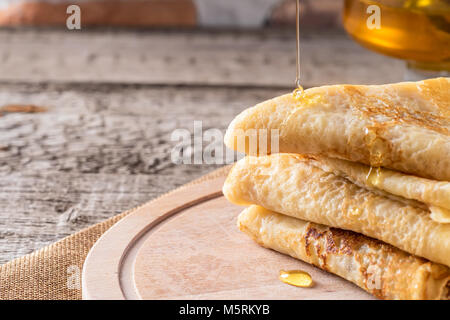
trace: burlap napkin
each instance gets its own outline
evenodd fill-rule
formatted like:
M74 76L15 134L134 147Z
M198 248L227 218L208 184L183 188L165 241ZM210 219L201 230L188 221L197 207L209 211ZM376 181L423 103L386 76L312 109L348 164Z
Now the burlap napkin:
M44 299L71 300L81 299L80 273L88 252L101 235L122 218L136 210L136 208L115 216L103 222L97 224L23 257L8 262L0 267L0 299L25 299L40 300ZM230 167L228 166L219 169L177 189L183 188L222 176L226 175ZM163 198L171 193L167 193L157 199Z

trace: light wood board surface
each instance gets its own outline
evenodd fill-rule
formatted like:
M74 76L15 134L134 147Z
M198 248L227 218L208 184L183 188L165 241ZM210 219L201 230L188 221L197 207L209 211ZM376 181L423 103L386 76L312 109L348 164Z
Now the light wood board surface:
M231 204L222 196L221 189L225 176L177 190L140 208L119 222L100 238L87 257L83 270L83 299L373 299L370 295L351 283L303 262L259 246L237 229L236 218L243 208ZM311 274L315 284L312 288L300 288L287 285L278 281L278 274L281 269L301 269Z

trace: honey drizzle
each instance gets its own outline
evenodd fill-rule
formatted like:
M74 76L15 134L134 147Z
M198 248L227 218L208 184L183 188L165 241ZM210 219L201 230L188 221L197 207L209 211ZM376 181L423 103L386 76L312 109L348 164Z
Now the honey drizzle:
M300 0L296 0L296 54L297 52L296 59L296 78L295 82L296 88L293 93L293 94L296 99L300 99L303 95L304 89L301 84L301 80L300 53L301 55L300 48Z
M290 285L294 286L307 288L312 286L313 285L313 281L311 276L306 272L301 270L280 270L279 275L279 279L283 282Z
M366 127L365 130L364 140L367 148L369 152L369 161L370 165L374 167L379 167L383 165L384 155L386 147L384 142L382 138L378 135L376 127Z
M378 167L375 168L371 166L367 175L366 178L367 183L371 186L377 186L380 184L382 177L382 168Z

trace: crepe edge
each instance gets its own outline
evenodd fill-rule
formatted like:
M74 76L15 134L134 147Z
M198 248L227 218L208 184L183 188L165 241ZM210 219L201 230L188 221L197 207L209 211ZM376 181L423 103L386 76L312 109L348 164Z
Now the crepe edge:
M420 177L380 167L371 167L361 163L356 163L346 160L330 158L325 156L311 156L312 164L323 171L329 172L346 179L362 188L378 193L383 196L393 198L393 200L402 201L410 205L419 207L428 211L432 220L439 223L450 223L450 202L446 199L450 197L450 182L434 180ZM410 188L410 190L400 190L396 187L392 187L396 179L401 179L401 186L407 185L408 187L412 185L419 186L418 188ZM374 173L377 177L377 184L370 183L368 176Z
M316 266L354 283L366 291L381 299L428 300L450 300L450 269L446 267L409 254L389 245L354 232L336 229L279 214L256 205L251 205L239 215L237 224L239 229L248 235L261 246L275 250ZM373 264L376 270L387 270L388 274L381 277L383 281L380 289L370 288L370 275L367 271L370 266L366 262L368 255L364 253L366 247L371 247L374 252L369 255L377 257L388 255L390 262L380 262ZM268 217L280 220L286 223L292 223L302 227L292 233L277 234L275 225L263 220ZM322 261L335 259L349 262L349 256L353 264L359 264L358 270L352 279L347 270L348 264L327 264ZM405 270L406 275L392 274L394 270L402 270L400 261L406 259L413 260L414 270ZM337 242L344 243L343 247L336 248ZM399 265L392 265L392 261L397 261Z
M278 179L273 169L280 167L282 174L288 167L290 171L296 163L302 163L303 166L310 167L323 172L323 170L312 165L308 156L296 154L285 154L281 153L262 157L249 156L239 161L235 164L225 182L223 190L226 198L231 202L238 205L245 205L256 204L277 211L295 218L308 220L320 224L325 224L337 228L341 228L365 234L366 236L375 238L415 255L423 257L436 263L440 263L450 267L450 263L447 255L443 255L440 247L449 245L448 238L442 239L446 242L440 245L436 242L424 241L424 245L428 246L425 250L424 246L412 246L410 242L402 242L391 232L380 232L372 222L370 228L364 223L358 222L355 215L366 213L365 219L369 221L379 216L369 206L366 210L354 212L351 206L346 206L346 215L344 220L336 220L339 213L331 214L324 212L310 214L297 208L283 208L283 203L269 199L261 195L257 184L263 184L265 179L274 180ZM436 228L446 233L450 225L436 222L432 220L428 211L422 208L399 202L366 189L362 188L339 176L333 175L335 177L342 180L352 186L363 190L368 196L375 197L382 201L392 201L395 205L403 207L409 218L422 220L427 226L424 230L429 231ZM391 222L400 223L400 218L395 219ZM254 175L253 168L257 168L257 175ZM263 167L274 168L270 170L264 170ZM409 240L414 240L412 233ZM433 237L428 231L428 237ZM282 192L282 190L273 190L277 192ZM262 180L257 183L253 180ZM280 160L280 164L275 163Z

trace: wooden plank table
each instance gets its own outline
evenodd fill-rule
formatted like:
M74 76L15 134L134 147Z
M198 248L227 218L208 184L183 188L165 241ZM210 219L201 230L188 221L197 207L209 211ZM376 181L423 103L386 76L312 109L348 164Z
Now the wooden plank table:
M193 131L193 121L202 121L204 129L217 128L223 131L238 112L258 102L291 90L295 74L295 40L293 32L268 30L258 31L152 31L85 31L72 33L60 30L0 30L0 107L11 104L44 106L46 111L34 113L3 112L0 117L0 263L28 253L88 226L145 202L214 169L218 165L176 165L171 160L170 153L176 142L170 141L173 130L183 128ZM382 57L362 49L340 31L304 31L303 50L303 70L306 87L335 83L379 83L402 80L403 66L401 62Z

